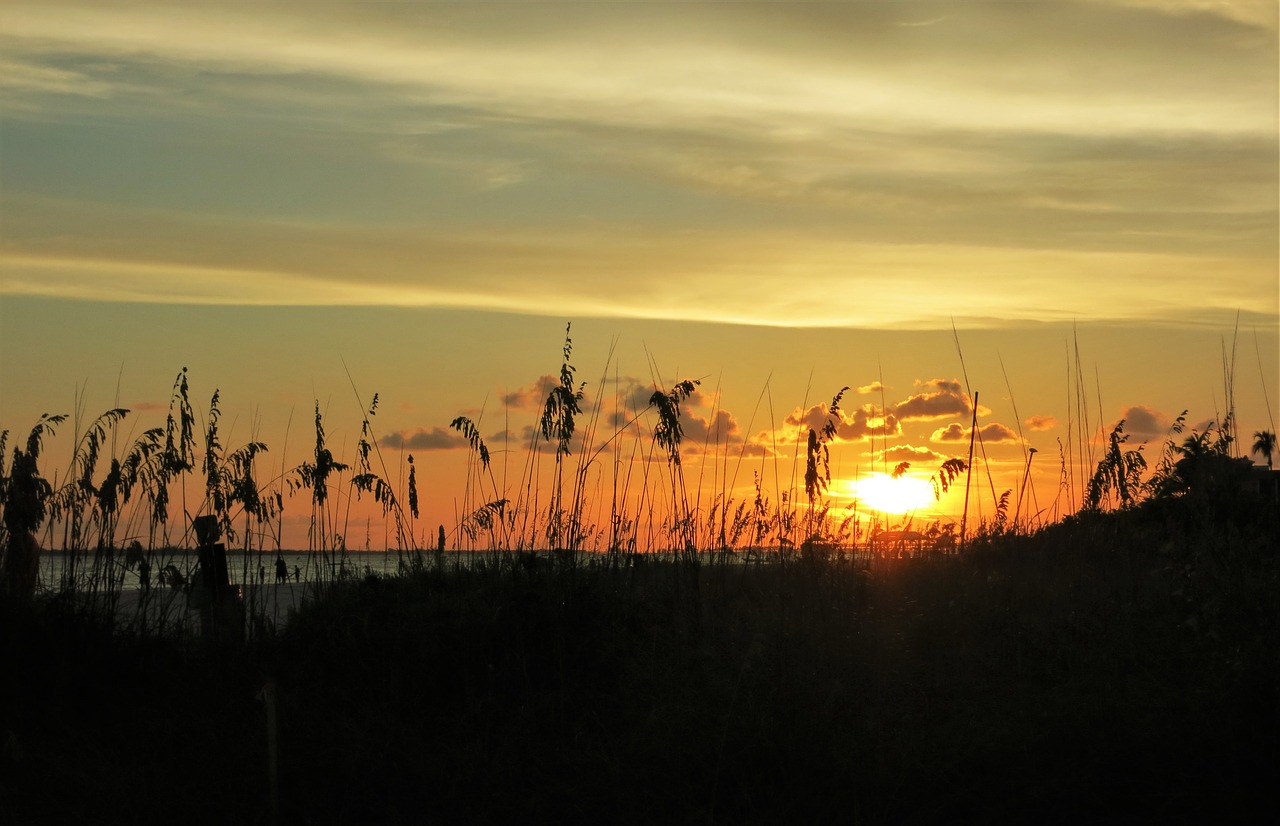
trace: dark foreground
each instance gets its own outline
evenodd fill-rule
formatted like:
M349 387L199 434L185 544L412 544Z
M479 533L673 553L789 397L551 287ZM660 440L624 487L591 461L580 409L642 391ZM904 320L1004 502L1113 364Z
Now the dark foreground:
M1275 820L1280 664L1275 510L1197 514L1166 507L1063 524L1030 538L996 538L960 557L886 563L868 572L837 564L699 567L514 566L352 583L309 605L275 638L245 647L122 637L55 604L4 607L0 637L3 731L12 731L0 778L0 821L16 823L269 823L273 821L264 683L276 684L279 823L741 823L1166 822Z

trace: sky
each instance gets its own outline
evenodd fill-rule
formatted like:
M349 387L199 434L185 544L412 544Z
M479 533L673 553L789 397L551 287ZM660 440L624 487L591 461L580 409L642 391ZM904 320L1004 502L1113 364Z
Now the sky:
M1276 3L1205 0L1071 0L1004 2L65 3L44 1L0 6L0 428L24 435L42 413L130 408L119 444L164 421L175 377L186 366L197 411L219 390L224 446L263 439L276 476L308 458L315 404L321 405L333 451L350 463L374 392L381 402L369 425L403 501L406 457L414 454L426 511L417 528L449 527L487 498L519 493L529 432L562 365L566 323L596 445L573 444L573 462L592 456L593 500L600 502L652 432L619 428L629 407L687 377L701 382L683 405L686 474L704 513L716 492L745 502L758 475L775 504L804 471L804 431L833 421L831 500L845 509L855 480L907 460L923 482L947 459L967 456L975 393L984 460L974 483L986 519L1004 489L1048 519L1071 506L1059 489L1064 469L1077 479L1117 420L1153 460L1178 414L1202 429L1234 403L1242 438L1274 426L1280 407L1280 129ZM468 449L449 422L467 415L494 450L498 485L466 488ZM914 524L957 520L956 492L919 502ZM306 543L307 500L287 501L286 546ZM70 422L51 443L48 474L63 473L78 429ZM349 546L385 544L384 527L348 531ZM355 512L383 525L364 498Z

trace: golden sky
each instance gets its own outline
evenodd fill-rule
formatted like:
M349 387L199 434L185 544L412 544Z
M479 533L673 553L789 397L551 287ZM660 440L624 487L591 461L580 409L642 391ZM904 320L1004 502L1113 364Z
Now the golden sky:
M445 426L451 417L556 372L564 321L575 320L583 362L604 361L616 336L622 374L650 387L689 375L716 382L743 432L766 385L777 402L750 430L778 429L845 386L885 381L888 395L856 399L883 409L963 377L951 330L954 323L992 423L1021 434L1009 460L1016 473L1035 432L1056 455L1048 416L1065 423L1071 331L1086 349L1085 376L1108 424L1139 407L1164 425L1184 407L1200 422L1223 412L1222 354L1238 328L1237 401L1245 427L1275 429L1279 313L1277 4L1207 0L757 3L41 3L0 6L0 428L19 430L87 384L90 407L114 403L165 405L172 376L183 364L202 365L199 383L281 431L282 406L304 420L311 399L349 395L344 360L363 389L393 399L384 426L404 438ZM953 453L944 435L956 416L918 421L901 438L926 464Z

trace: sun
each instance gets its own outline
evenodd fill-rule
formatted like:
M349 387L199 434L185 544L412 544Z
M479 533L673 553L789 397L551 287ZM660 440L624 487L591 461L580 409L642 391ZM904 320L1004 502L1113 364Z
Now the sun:
M889 475L881 473L867 475L851 483L853 495L866 507L885 513L902 514L926 508L932 503L934 496L932 485L928 481L905 475L895 479Z

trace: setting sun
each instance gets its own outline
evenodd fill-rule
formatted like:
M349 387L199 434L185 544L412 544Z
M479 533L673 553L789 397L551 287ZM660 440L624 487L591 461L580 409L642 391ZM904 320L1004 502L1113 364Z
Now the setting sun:
M881 473L875 473L851 482L847 486L851 491L851 495L868 508L891 514L903 514L927 507L933 500L933 488L927 481L909 476L902 476L896 479L889 475Z

